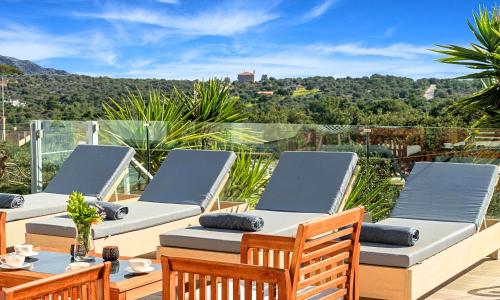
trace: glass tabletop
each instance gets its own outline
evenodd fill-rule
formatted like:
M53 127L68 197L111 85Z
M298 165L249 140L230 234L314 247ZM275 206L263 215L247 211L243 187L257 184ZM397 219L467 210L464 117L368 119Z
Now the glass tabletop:
M33 265L27 270L34 272L57 275L66 272L66 269L70 263L74 261L71 256L67 253L43 251L40 251L37 256L25 260ZM112 262L112 265L110 278L111 282L120 282L134 277L141 276L141 274L135 274L131 273L126 270L129 266L127 260L120 260ZM102 258L96 257L95 261L89 263L92 265L104 262ZM154 271L161 270L161 265L159 264L152 264Z

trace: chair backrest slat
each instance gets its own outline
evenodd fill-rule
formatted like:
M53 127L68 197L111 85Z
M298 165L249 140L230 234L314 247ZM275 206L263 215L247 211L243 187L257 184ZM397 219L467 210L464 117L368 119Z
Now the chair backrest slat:
M5 300L13 300L22 299L26 300L35 299L69 299L71 294L71 299L78 299L95 300L99 299L106 300L110 300L109 287L110 263L106 263L75 271L69 272L30 282L9 288L4 288L0 293L0 299ZM98 288L100 282L102 288Z

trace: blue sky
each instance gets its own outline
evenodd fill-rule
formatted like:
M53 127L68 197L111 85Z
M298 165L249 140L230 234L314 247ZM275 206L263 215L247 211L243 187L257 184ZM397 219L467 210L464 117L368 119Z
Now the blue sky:
M190 79L228 76L234 79L239 72L256 70L258 78L263 74L279 78L315 76L356 77L377 73L414 77L451 77L466 73L466 69L434 62L438 56L427 50L437 44L467 45L473 38L465 20L482 4L492 8L496 1L452 0L281 0L232 0L228 1L188 0L85 1L81 0L0 0L0 54L35 61L43 66L63 69L71 72L98 76L181 79Z

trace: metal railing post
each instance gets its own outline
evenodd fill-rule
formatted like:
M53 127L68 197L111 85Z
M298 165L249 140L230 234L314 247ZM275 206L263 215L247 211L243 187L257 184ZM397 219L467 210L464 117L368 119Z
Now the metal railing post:
M142 125L145 127L146 131L146 141L147 159L147 168L148 174L151 174L151 158L150 139L150 133L149 129L151 124L148 122L146 122ZM150 178L149 175L146 179L148 184L150 183Z
M366 158L367 162L369 161L370 157L370 134L372 130L369 128L362 128L361 133L361 134L365 135L366 151Z
M43 187L42 174L42 144L43 132L40 120L36 120L31 122L30 126L31 144L31 189L32 193L36 193L41 192Z
M97 121L87 121L87 129L86 133L87 139L87 144L94 145L98 145L99 143L99 138L98 140L99 132L99 125Z

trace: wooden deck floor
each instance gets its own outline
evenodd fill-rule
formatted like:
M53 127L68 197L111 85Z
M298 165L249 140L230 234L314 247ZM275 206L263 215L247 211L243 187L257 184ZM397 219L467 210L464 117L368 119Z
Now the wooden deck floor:
M493 300L500 299L500 260L485 259L459 276L451 280L445 284L436 291L422 299L441 300L462 300L469 299L473 300L488 299ZM161 294L158 293L141 299L144 300L161 300Z
M440 299L490 299L500 299L500 260L485 259L456 278L452 280L426 298L435 300Z

